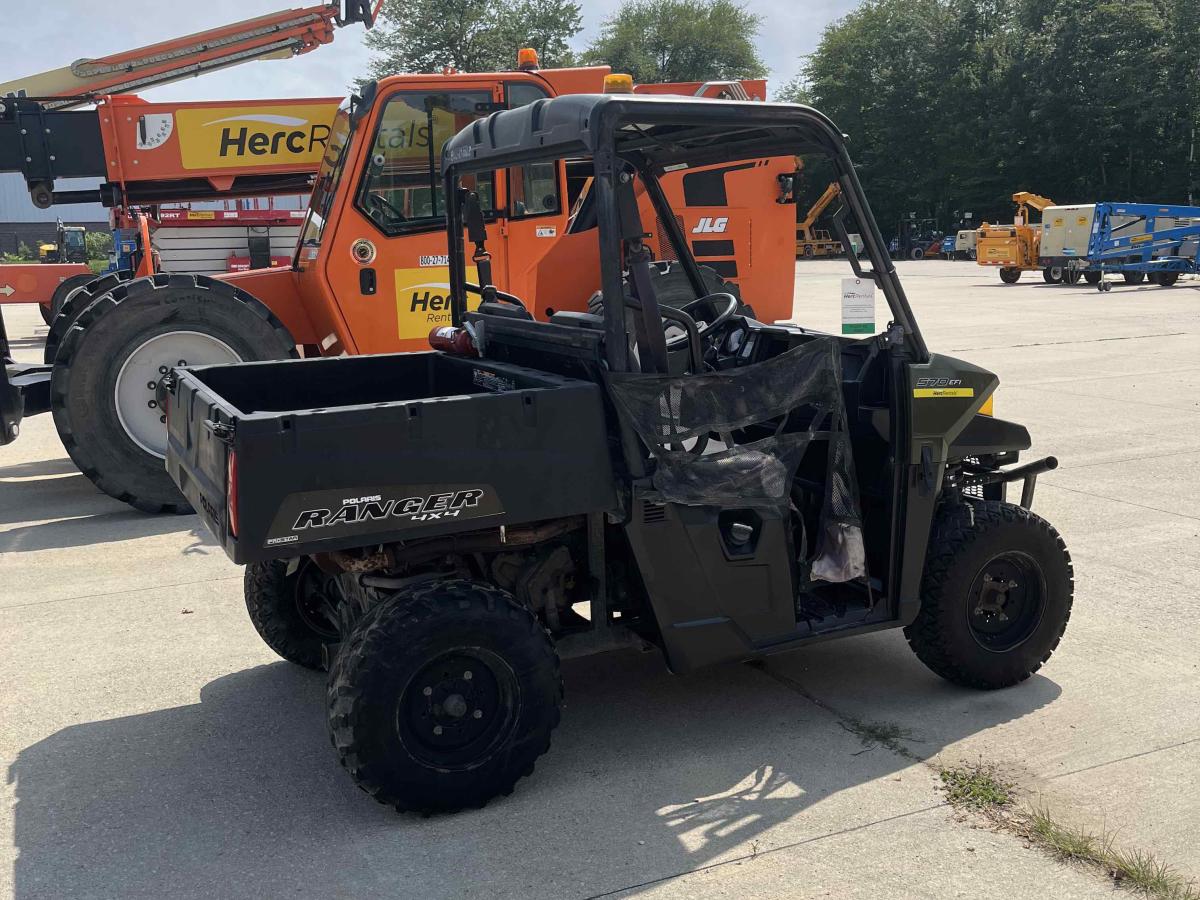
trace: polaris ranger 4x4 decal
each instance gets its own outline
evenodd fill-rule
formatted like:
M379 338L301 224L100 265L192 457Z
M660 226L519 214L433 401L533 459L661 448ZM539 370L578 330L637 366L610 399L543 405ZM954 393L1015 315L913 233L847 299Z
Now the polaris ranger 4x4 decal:
M348 536L399 531L455 520L480 518L502 514L503 508L491 486L461 486L424 485L396 487L373 491L322 491L292 495L287 498L276 515L265 546L324 540Z

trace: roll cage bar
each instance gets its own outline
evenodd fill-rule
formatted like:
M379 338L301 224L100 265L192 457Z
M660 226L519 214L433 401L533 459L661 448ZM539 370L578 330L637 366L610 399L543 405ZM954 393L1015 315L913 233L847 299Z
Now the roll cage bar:
M747 159L820 152L832 159L846 204L833 219L839 237L846 241L844 220L849 213L858 223L872 269L864 270L852 254L848 259L857 276L871 279L881 289L914 361L927 362L930 356L839 131L829 119L815 109L801 105L656 96L606 95L574 95L538 101L517 109L500 111L473 123L446 142L443 152L444 195L459 201L447 203L451 300L454 324L461 324L466 311L464 224L472 233L479 265L481 229L464 220L462 178L467 175L539 161L586 157L593 159L605 317L606 353L610 371L627 371L625 268L643 248L632 188L632 174L639 176L698 297L705 292L694 258L658 181L665 172ZM659 313L652 295L641 309L643 318ZM639 295L636 276L631 289L636 303ZM479 268L482 283L491 267Z

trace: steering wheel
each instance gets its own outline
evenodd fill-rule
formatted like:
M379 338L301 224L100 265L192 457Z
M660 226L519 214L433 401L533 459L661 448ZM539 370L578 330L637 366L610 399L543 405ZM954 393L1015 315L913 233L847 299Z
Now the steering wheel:
M408 217L381 194L371 192L367 194L368 203L374 205L385 221L384 224L388 224L387 220L390 219L394 222L401 223L408 221Z
M712 293L678 307L678 311L695 320L698 336L702 341L716 334L739 310L740 302L734 295L727 293ZM666 345L668 351L674 351L686 346L690 340L687 332L667 340ZM716 313L710 317L702 314L706 309Z

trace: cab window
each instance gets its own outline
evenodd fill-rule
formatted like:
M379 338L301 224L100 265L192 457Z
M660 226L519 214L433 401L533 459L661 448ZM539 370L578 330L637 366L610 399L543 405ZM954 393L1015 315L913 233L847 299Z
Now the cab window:
M404 92L391 95L382 114L358 197L358 207L384 234L395 235L411 230L441 227L445 209L441 173L441 149L445 141L475 120L488 114L494 109L489 91L479 90L440 93ZM494 211L493 177L488 173L463 182L465 186L478 192L485 213Z
M522 218L559 212L561 208L558 171L559 164L550 160L511 168L507 171L508 215L512 218ZM536 84L527 82L511 82L506 85L506 99L508 108L517 108L548 97L543 88Z

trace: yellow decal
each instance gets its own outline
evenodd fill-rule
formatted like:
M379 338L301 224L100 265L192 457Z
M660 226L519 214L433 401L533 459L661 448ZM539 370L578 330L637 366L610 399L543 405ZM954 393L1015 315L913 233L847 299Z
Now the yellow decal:
M974 398L974 388L916 388L913 392L914 398Z
M1138 244L1153 240L1153 235L1139 235L1131 238L1130 240L1130 244Z
M1078 216L1076 221L1078 226L1084 226L1088 225L1088 217L1080 215L1082 216Z
M395 270L395 281L398 335L401 340L426 339L433 328L452 324L452 316L449 294L449 267L421 267ZM472 311L478 307L480 300L478 295L468 294L468 306ZM474 282L478 277L475 267L467 267L466 280Z
M337 108L335 104L305 104L253 107L244 105L179 110L176 115L182 166L186 169L213 169L254 166L273 167L298 164L317 165L324 154Z
M1064 219L1061 217L1056 217L1053 221L1054 227L1061 227L1064 223Z
M187 216L187 220L215 220L215 211L197 211L189 210Z

